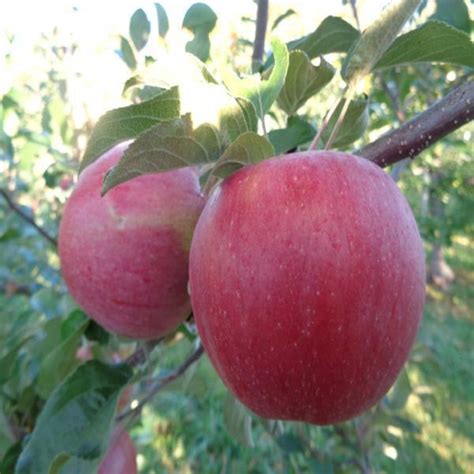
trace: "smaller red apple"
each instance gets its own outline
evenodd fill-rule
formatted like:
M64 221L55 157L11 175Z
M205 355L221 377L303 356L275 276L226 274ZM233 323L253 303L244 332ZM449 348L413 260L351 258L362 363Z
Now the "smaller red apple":
M111 437L109 448L98 470L98 474L137 474L137 469L136 456L137 454L135 446L131 438L121 425L118 425L114 430Z

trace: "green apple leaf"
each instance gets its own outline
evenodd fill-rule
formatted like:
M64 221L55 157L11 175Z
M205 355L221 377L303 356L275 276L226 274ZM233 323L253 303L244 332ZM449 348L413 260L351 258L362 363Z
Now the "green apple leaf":
M375 65L375 69L381 69L406 64L425 62L436 62L456 64L470 67L474 67L474 45L469 36L465 33L452 27L445 23L439 21L431 20L413 30L400 36L395 41Z
M322 21L315 31L305 36L292 41L287 44L288 51L299 50L305 52L311 60L321 55L337 52L347 52L360 35L359 31L345 21L338 17L329 16ZM267 69L273 65L274 59L272 54L264 65L263 70Z
M58 462L66 456L71 457L60 472L72 473L77 472L95 472L107 448L118 397L133 374L128 366L112 367L97 361L91 361L82 365L63 382L51 395L38 418L36 425L19 458L15 470L16 474L47 474L52 463Z
M293 116L288 119L287 128L276 129L269 132L269 139L274 147L276 155L283 154L299 146L312 140L316 133L316 129L308 122L297 116Z
M357 100L352 100L349 106L336 139L333 144L334 147L345 147L351 144L362 136L368 125L369 107L369 98L365 95ZM322 136L323 141L326 143L332 131L341 112L343 105L341 102L336 109L334 114L329 122L328 127Z
M436 0L436 12L429 18L431 19L445 22L457 29L461 30L468 34L471 32L471 28L468 8L464 0Z
M120 161L105 174L102 190L103 195L115 186L141 175L167 171L178 168L202 164L212 161L211 153L214 149L212 144L209 153L203 145L209 142L203 140L201 144L193 135L191 119L189 113L181 118L162 123L151 128L142 134L128 147ZM202 139L202 130L198 137Z
M409 397L412 392L412 388L406 368L404 368L398 377L396 383L389 392L386 397L387 403L389 408L393 410L401 410L405 405Z
M311 97L316 94L331 81L335 73L335 69L321 57L321 61L319 66L314 66L306 53L297 50L290 53L289 60L289 66L284 85L277 99L278 104L289 116L294 115L301 106Z
M194 55L204 62L209 58L210 46L209 34L214 28L217 21L217 16L214 12L208 5L201 3L196 3L189 8L184 17L182 27L191 31L194 35L193 39L186 44L185 50Z
M257 163L265 159L275 155L275 151L271 143L265 138L253 132L247 132L240 135L225 151L216 163L213 174L221 178L225 178L242 167L249 164Z
M137 51L139 51L144 48L148 41L151 29L151 25L148 19L146 14L143 9L139 9L135 11L130 20L129 30L130 36Z
M121 41L120 56L129 68L133 70L137 68L137 63L134 52L129 42L125 37L122 36L120 37Z
M260 75L256 74L240 79L233 72L229 71L225 72L224 82L234 96L246 98L252 103L259 117L263 117L276 99L284 85L289 63L289 54L286 45L279 40L275 38L272 42L273 51L276 59L275 65L268 79L262 79Z
M397 0L390 4L382 11L377 20L366 29L354 44L347 56L343 64L341 73L344 80L348 83L354 83L371 71L375 65L385 52L391 45L406 22L413 14L419 5L420 0Z
M140 103L112 110L108 112L100 118L93 130L82 161L80 171L83 170L105 152L117 144L127 140L135 138L146 130L163 121L179 117L180 113L180 104L178 87L173 87L160 93L150 100Z
M76 352L80 345L81 338L90 322L86 319L69 335L44 358L41 361L36 388L38 394L45 400L54 388L74 369L80 364L76 357ZM67 319L62 325L67 324ZM60 329L64 330L64 326Z
M158 32L160 37L164 38L166 35L169 29L169 23L167 14L163 6L159 3L155 3L155 5L158 21Z
M208 155L208 160L209 162L217 160L221 154L223 148L223 144L219 132L216 127L210 124L204 123L194 130L194 137L197 142L207 151Z

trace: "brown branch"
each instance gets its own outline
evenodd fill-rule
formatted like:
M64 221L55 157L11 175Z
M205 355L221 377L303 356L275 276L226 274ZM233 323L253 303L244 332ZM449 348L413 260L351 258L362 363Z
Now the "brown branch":
M431 106L426 110L396 129L383 135L372 143L353 153L362 156L383 167L387 166L407 158L413 158L432 144L470 121L474 118L474 80L468 80Z
M8 192L4 189L0 188L0 193L3 197L7 203L9 207L25 221L35 228L38 232L40 234L49 241L52 245L57 246L57 240L35 222L35 220L29 216L13 201Z
M192 352L178 368L164 377L160 377L153 383L151 388L138 404L134 407L125 411L116 417L117 422L121 421L131 415L135 415L139 414L145 405L147 403L161 390L167 385L175 380L185 373L204 353L204 349L201 342L196 349Z
M269 0L259 0L258 3L256 25L254 44L252 59L252 69L254 72L258 70L262 64L264 51L265 39L266 32L268 20L268 10Z

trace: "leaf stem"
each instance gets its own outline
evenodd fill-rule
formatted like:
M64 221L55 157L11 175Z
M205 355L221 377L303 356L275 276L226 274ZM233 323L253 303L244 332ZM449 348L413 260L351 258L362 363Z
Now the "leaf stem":
M333 129L329 138L325 145L326 150L330 148L335 140L340 129L350 104L355 91L355 87L349 87L347 95L344 99L344 103L340 114Z

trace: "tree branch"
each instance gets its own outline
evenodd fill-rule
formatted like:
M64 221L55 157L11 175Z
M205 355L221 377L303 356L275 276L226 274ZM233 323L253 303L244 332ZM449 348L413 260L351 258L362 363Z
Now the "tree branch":
M424 111L398 128L383 135L373 142L354 152L354 154L365 157L382 167L387 166L407 158L413 158L432 144L470 121L474 118L474 80L468 80Z
M261 65L263 61L264 48L265 42L265 38L268 20L268 8L269 0L259 0L258 3L255 34L253 54L252 57L252 70L255 72Z
M151 400L155 395L167 385L175 380L185 373L204 353L204 348L200 342L197 347L176 370L163 377L158 378L152 385L151 389L149 391L135 407L125 411L116 417L117 422L121 421L131 415L135 415L141 412L145 404Z
M3 197L7 203L9 207L25 221L35 228L41 235L49 241L52 245L57 246L57 240L35 222L35 220L29 216L13 201L8 192L4 189L0 188L0 193Z

